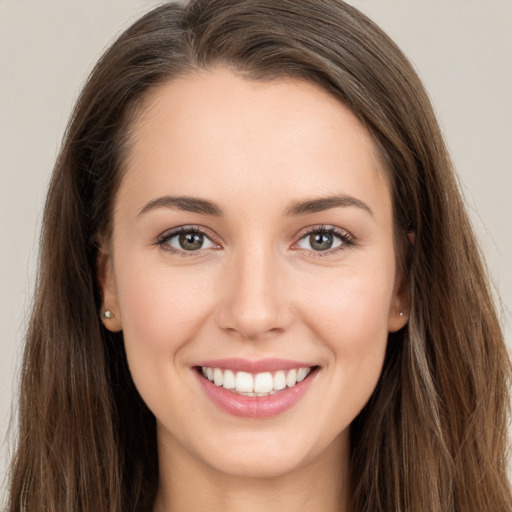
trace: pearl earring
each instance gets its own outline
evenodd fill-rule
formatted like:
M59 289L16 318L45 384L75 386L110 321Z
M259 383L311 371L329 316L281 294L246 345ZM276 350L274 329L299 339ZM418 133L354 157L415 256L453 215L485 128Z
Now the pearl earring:
M109 310L105 310L103 314L103 317L108 320L115 318L113 317L115 316L113 312Z
M404 315L403 311L402 313L401 311L399 314L400 317L403 317Z

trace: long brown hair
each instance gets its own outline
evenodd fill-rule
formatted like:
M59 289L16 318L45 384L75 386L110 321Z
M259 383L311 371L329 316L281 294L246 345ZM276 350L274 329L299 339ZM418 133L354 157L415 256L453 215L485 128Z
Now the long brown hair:
M365 16L339 0L192 0L186 4L170 3L154 9L121 35L95 67L77 103L51 181L44 214L37 288L26 343L20 393L18 447L12 464L9 511L137 512L151 509L158 481L155 420L135 390L127 366L121 335L106 331L99 320L100 298L96 278L97 236L109 234L113 200L120 181L133 119L150 89L165 81L194 70L224 65L250 80L296 77L318 84L352 109L372 134L386 159L393 194L396 237L399 255L409 277L410 319L408 326L390 337L383 373L374 394L351 427L351 512L511 512L512 502L506 466L509 361L479 251L459 193L448 154L427 95L412 68L397 46Z

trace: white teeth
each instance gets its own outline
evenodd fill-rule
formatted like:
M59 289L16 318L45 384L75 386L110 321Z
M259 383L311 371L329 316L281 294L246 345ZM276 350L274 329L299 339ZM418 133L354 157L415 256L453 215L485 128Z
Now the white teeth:
M290 388L303 381L311 371L311 367L292 369L288 371L282 370L277 371L273 374L269 372L258 373L253 375L247 372L240 371L235 373L231 370L226 370L219 368L201 367L201 371L203 376L218 386L245 396L260 397L275 393L286 388Z
M215 368L213 372L213 380L216 386L221 386L223 385L223 372L221 369L217 368Z
M245 392L249 393L254 391L253 384L253 378L251 374L246 372L239 372L236 374L235 385L237 392Z
M235 378L235 374L230 370L225 370L224 373L223 387L226 389L235 389L236 385Z
M286 378L286 383L288 387L293 387L296 383L297 370L293 369L291 370L290 370Z
M254 393L269 393L273 388L273 379L271 373L267 372L263 373L259 373L255 375L254 382Z
M297 382L302 382L309 373L310 372L310 368L300 368L297 373Z
M285 388L286 386L286 376L284 371L280 371L276 372L273 378L273 388L276 390L281 390Z

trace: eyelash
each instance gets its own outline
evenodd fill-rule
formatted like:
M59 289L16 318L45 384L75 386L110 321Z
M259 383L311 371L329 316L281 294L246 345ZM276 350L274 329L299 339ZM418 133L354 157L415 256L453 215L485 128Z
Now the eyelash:
M313 234L327 234L339 239L341 243L339 246L323 251L316 251L307 249L303 249L309 252L311 257L319 258L331 255L347 249L356 245L356 239L351 234L344 230L328 225L312 226L301 234L298 241L294 245L305 239Z
M158 238L155 244L164 250L183 257L188 257L197 255L202 250L190 251L180 250L173 247L168 244L171 239L182 234L195 234L202 235L210 240L212 237L208 234L206 230L199 226L181 226L165 233Z
M308 251L312 257L324 257L347 249L356 245L356 239L349 233L333 226L324 225L310 227L301 234L298 241L294 245L305 239L313 234L326 234L338 238L341 242L339 246L323 251L315 251L311 249L301 249ZM155 245L159 246L164 250L182 257L191 257L196 256L203 250L192 251L180 250L170 246L168 243L171 239L182 234L199 234L209 239L212 243L216 244L206 230L199 226L181 226L165 233L158 238Z

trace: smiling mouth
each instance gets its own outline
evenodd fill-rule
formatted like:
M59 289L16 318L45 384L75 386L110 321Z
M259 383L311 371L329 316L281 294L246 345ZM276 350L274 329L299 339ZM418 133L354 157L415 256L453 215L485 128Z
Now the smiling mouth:
M303 367L286 370L280 370L273 372L250 373L242 371L236 372L232 370L205 366L197 367L198 372L206 379L217 386L225 389L237 395L249 397L264 397L278 393L286 389L292 388L310 376L319 367Z

